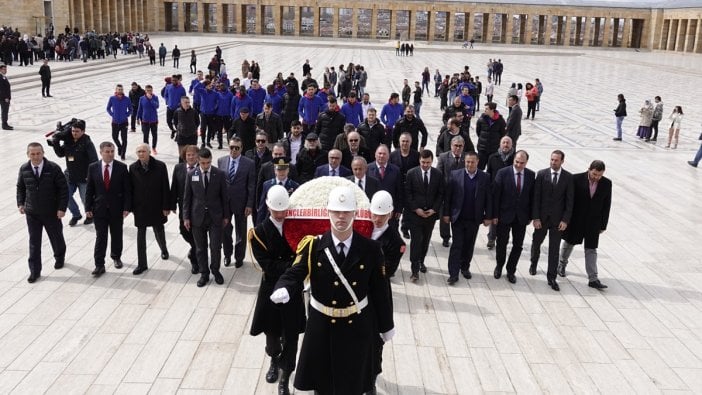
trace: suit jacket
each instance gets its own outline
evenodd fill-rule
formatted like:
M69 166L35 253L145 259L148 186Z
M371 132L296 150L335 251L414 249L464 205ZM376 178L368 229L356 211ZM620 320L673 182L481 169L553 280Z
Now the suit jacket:
M229 180L228 176L230 160L231 156L225 156L218 159L217 167L224 172L227 186L228 205L230 213L241 213L247 208L255 208L255 192L256 178L255 165L254 161L241 155L239 158L239 164L233 180Z
M573 174L573 183L574 195L573 212L570 223L563 235L562 238L571 244L581 244L585 238L585 248L597 248L600 232L606 230L610 213L612 192L612 183L608 178L602 177L598 183L596 191L592 197L590 197L588 172Z
M437 213L429 219L437 220L440 214L440 209L443 202L445 185L444 179L440 171L432 167L429 171L429 183L428 188L425 188L423 177L424 173L421 167L415 167L407 173L405 188L405 199L406 203L405 207L411 215L415 215L415 210L419 208L425 210L432 209Z
M457 165L455 162L455 157L451 151L447 151L439 155L437 162L437 168L442 174L447 185L448 185L451 175L452 171L459 169L465 169L465 164L464 160L465 156L465 152L461 153L459 162Z
M145 171L138 160L130 165L129 170L132 187L132 195L133 211L135 226L139 227L159 225L167 222L167 217L163 215L163 210L170 210L171 203L170 192L167 169L165 163L152 157L149 159L148 170Z
M381 189L380 181L374 177L366 175L365 180L364 191L369 200L370 200L375 193ZM345 178L351 181L358 186L358 181L354 175L352 175Z
M325 164L317 167L314 174L314 178L325 176L329 176L329 165ZM352 175L351 170L345 167L340 165L339 167L337 176L346 177Z
M197 227L202 226L206 215L209 215L212 225L221 224L223 219L229 219L231 215L228 192L229 188L226 179L226 173L218 168L211 166L209 172L209 181L208 188L205 189L203 174L200 168L196 167L192 172L188 174L185 183L185 188L183 202L183 220L191 220L191 225Z
M171 195L170 193L171 202L170 206L172 210L178 210L180 219L182 218L183 202L187 173L187 163L179 163L174 166L171 183ZM197 167L196 163L195 167Z
M373 154L371 154L366 148L360 147L359 148L357 155L352 155L351 151L347 148L342 151L342 158L341 165L350 169L352 161L355 156L362 156L369 164L373 158Z
M264 220L269 217L269 212L267 208L266 202L267 194L271 187L278 184L278 180L274 178L265 182L263 185L262 193L259 200L257 212L257 217L255 220L256 225L263 223ZM284 184L284 188L288 191L288 195L292 194L300 185L292 179L288 178Z
M41 216L56 216L58 211L66 211L68 202L68 188L65 176L59 165L45 159L39 179L35 176L33 167L30 161L25 162L20 168L18 177L16 193L17 206L24 206L25 212L32 215Z
M102 160L89 164L86 192L85 211L91 211L95 217L106 218L111 218L122 217L123 211L132 211L132 197L131 182L127 166L123 163L116 160L112 161L112 170L110 178L110 185L109 190L105 190L103 174Z
M255 195L255 202L259 203L261 195L263 191L263 184L276 176L273 161L269 161L262 164L257 174L256 186ZM289 167L288 178L298 182L298 175L296 170L296 166L291 164Z
M406 175L409 170L415 167L419 166L419 162L420 158L418 151L411 149L408 155L405 167L403 164L401 153L399 149L390 153L389 162L397 166L400 170L403 176L403 182L406 178Z
M493 184L493 217L504 223L511 223L516 219L522 224L526 225L533 218L532 213L532 203L534 191L535 175L533 171L525 168L522 173L522 182L521 193L517 193L513 165L499 170L496 175Z
M557 184L553 186L552 179L552 170L548 168L537 172L534 189L534 193L532 213L534 219L539 219L544 227L549 226L556 226L562 221L569 224L571 218L573 206L573 189L572 174L561 168Z
M5 75L0 74L0 100L11 99L11 87L10 83L8 79Z
M403 188L402 175L400 171L400 168L393 164L388 162L385 167L385 176L381 179L379 168L376 162L372 162L368 167L366 174L376 178L380 181L381 189L390 193L393 199L394 211L396 213L401 213L404 207L403 198Z
M451 216L451 222L456 222L462 213L463 203L466 197L464 193L464 179L466 171L465 167L462 169L452 170L444 197L443 216ZM475 195L471 198L475 199L475 210L474 217L477 222L481 222L485 219L489 219L494 218L492 211L492 202L490 190L490 179L488 174L478 169L476 173L477 182Z
M513 141L516 141L521 134L521 120L523 116L522 110L518 104L515 104L511 109L508 117L506 123L506 135L512 138Z

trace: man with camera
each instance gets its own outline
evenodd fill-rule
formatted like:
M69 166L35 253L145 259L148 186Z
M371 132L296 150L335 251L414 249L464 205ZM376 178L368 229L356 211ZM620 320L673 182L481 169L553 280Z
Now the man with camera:
M75 226L82 217L80 210L73 196L77 189L84 205L87 184L88 166L92 163L98 160L96 149L90 138L85 132L85 121L81 120L73 120L70 123L54 134L48 142L53 148L58 157L65 157L66 161L66 170L64 171L68 184L68 193L69 197L68 208L71 213L72 217L69 222L69 226ZM88 217L83 224L91 224L94 220Z

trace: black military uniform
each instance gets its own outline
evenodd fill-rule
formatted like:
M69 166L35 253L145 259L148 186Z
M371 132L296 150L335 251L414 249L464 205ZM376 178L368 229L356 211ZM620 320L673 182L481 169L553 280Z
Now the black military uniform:
M283 371L280 384L287 389L287 381L295 366L298 344L298 334L304 332L306 319L302 292L290 293L291 299L287 304L277 305L269 299L280 276L292 265L296 255L270 217L255 228L250 230L248 236L252 252L263 272L251 326L250 333L254 337L262 333L266 333L266 354L271 357L271 366L265 380L271 383L277 381L279 368Z
M350 394L357 395L372 389L377 368L375 338L394 328L391 303L380 244L354 232L351 239L351 245L344 260L340 258L330 230L318 238L309 235L299 243L295 263L280 278L276 285L276 289L285 287L290 295L300 294L303 280L309 276L311 286L308 319L299 359L294 385L299 390L314 390L322 394ZM325 251L327 248L358 299L358 306L334 270Z

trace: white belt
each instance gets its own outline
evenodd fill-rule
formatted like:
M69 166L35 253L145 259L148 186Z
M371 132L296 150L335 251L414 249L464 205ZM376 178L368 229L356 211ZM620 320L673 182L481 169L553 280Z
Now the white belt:
M317 301L314 297L310 295L310 304L313 308L321 313L330 317L337 318L344 318L349 316L355 313L360 314L363 308L365 308L368 304L368 298L366 297L360 301L356 304L348 307L342 308L329 307Z

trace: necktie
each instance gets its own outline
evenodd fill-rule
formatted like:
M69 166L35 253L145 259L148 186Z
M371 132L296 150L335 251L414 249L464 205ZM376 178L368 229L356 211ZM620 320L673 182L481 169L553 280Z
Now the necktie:
M39 168L38 166L34 166L34 172L36 177L39 178L40 176L39 172Z
M233 182L236 171L236 161L233 160L230 162L229 177L230 182Z
M385 171L385 166L380 166L380 176L381 180L384 179Z
M423 179L424 185L425 190L427 190L429 186L428 171L427 169L425 172L424 170L424 175Z
M336 176L336 170L334 169L332 169L331 174L331 176Z
M205 190L207 190L209 185L209 174L208 176L209 171L204 171L204 180Z
M341 262L345 261L346 257L344 250L345 246L345 244L340 242L338 245L339 249L339 258Z
M555 186L557 184L558 180L558 174L555 172L553 172L552 175L552 184Z
M363 184L361 179L359 179L358 182L358 187L363 190Z
M278 185L281 186L283 186L283 182L282 181L278 181Z
M461 157L457 156L455 158L455 164L458 165L459 163L460 158Z
M517 193L520 194L521 192L522 187L521 176L521 172L517 173L517 180L516 185Z
M103 176L104 180L104 186L106 191L108 191L110 187L110 179L109 164L106 164L105 167Z

